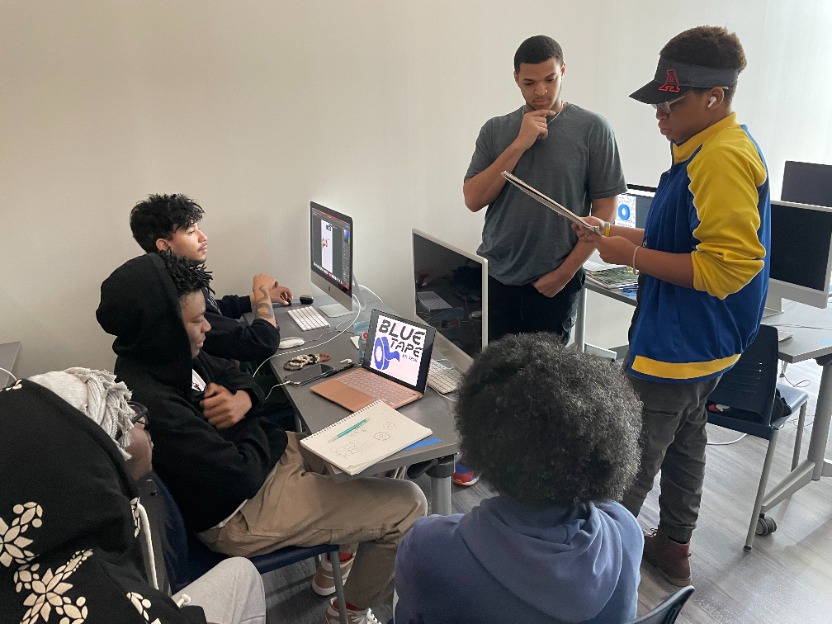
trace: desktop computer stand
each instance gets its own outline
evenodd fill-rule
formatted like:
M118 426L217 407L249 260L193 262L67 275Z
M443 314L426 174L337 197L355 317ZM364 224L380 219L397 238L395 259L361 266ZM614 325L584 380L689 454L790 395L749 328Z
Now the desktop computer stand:
M339 303L335 303L319 306L320 312L330 318L336 318L347 315L352 313L352 310L345 307ZM353 272L352 279L352 286L353 296L357 301L360 307L364 307L364 301L361 292L361 288Z

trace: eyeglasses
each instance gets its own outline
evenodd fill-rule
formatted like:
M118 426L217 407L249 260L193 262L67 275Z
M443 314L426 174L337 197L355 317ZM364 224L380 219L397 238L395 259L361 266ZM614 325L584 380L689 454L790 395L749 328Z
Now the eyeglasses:
M130 417L130 421L133 426L138 425L147 426L148 422L146 407L136 402L128 401L128 406L133 410L134 414ZM123 432L120 428L115 434L114 439L118 443L123 436Z
M672 100L667 101L656 104L651 104L655 109L660 111L665 114L670 114L673 107L679 102L689 95L692 91L688 91L683 95L679 97ZM732 87L725 86L721 87L724 91L728 91Z
M660 111L665 114L670 114L673 106L675 105L688 96L691 92L690 90L683 95L679 97L672 100L667 101L656 104L651 104L655 109Z

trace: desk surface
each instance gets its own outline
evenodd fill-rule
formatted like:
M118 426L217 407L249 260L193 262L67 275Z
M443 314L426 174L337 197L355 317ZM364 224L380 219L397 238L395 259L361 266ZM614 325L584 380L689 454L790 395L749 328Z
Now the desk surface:
M780 342L778 346L779 358L787 362L792 363L821 357L832 353L832 308L821 309L790 301L783 301L783 313L764 317L761 323L781 328L793 334L792 338Z
M761 323L783 329L794 336L778 343L778 358L791 364L832 354L832 308L822 309L787 300L783 300L783 313L764 317ZM610 289L586 280L586 289L635 306L636 299L634 294L626 293L618 289Z
M22 342L12 342L10 343L4 343L0 344L0 367L4 368L13 373L16 362L22 347ZM6 373L0 370L0 388L3 388L11 384L12 378Z
M437 439L436 442L398 453L370 467L362 475L375 474L420 462L452 455L458 450L458 437L453 423L452 410L452 401L441 396L430 388L426 388L425 395L420 399L399 409L402 413L433 431L427 440ZM357 351L350 339L352 335L352 320L356 313L330 320L333 327L348 327L341 335L331 331L317 341L312 341L327 330L319 329L303 332L291 319L286 308L275 308L283 337L302 336L307 342L300 347L279 352L270 361L277 378L283 382L283 376L291 373L282 368L284 363L296 355L304 353L328 353L331 357L329 364L335 365L343 359L357 360ZM314 433L349 415L350 411L312 392L313 383L305 386L283 386L292 402L309 430ZM384 307L383 305L370 303L367 308Z

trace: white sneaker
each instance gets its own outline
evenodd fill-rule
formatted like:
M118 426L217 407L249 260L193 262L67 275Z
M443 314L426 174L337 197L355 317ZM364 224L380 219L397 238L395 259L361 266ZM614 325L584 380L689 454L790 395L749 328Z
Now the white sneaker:
M321 558L321 562L318 567L312 581L312 587L314 592L321 596L329 596L335 593L335 580L333 574L333 569L329 557L326 555ZM354 553L349 559L340 563L342 582L346 582L351 570L355 557Z
M347 621L351 624L381 624L377 619L369 608L361 610L354 610L347 608ZM330 599L325 615L324 624L339 624L340 620L339 610L334 605L334 599Z

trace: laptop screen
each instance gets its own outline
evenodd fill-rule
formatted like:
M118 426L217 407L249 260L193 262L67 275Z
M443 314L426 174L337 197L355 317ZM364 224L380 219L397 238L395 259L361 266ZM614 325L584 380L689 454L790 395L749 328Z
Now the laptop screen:
M435 333L434 328L409 321L394 315L373 309L368 330L367 342L362 367L367 369L419 392L424 392L429 368Z

